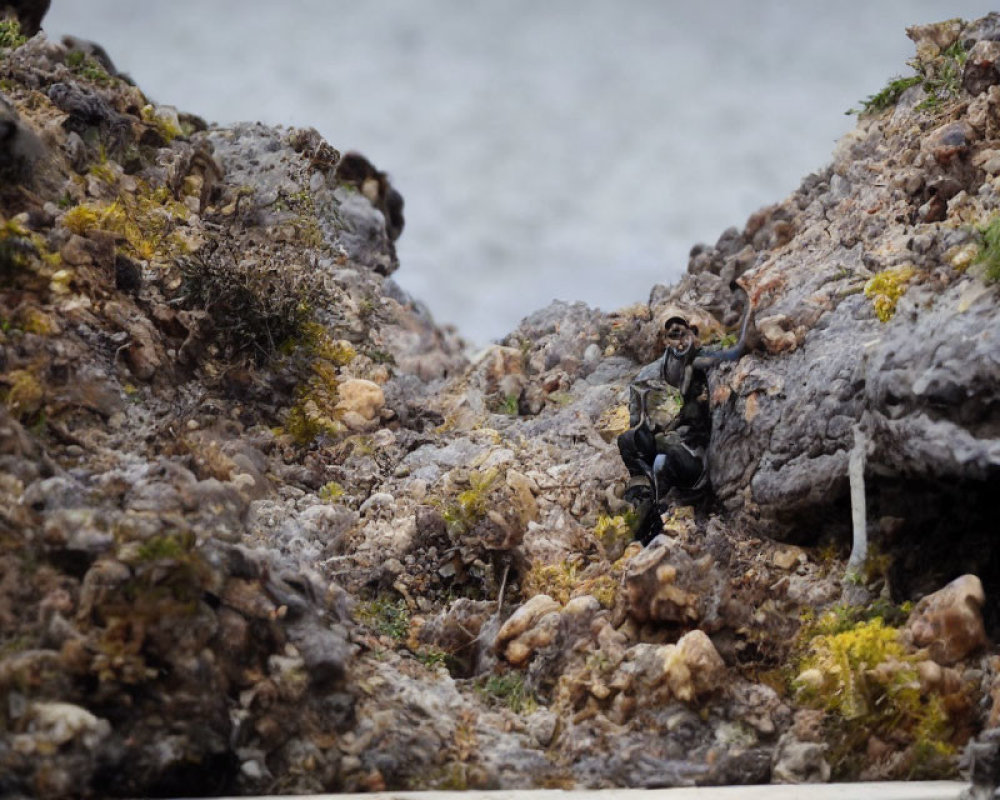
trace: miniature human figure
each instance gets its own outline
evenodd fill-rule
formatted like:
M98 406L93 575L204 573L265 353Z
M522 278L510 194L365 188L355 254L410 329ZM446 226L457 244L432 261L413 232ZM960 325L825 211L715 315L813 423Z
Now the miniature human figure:
M722 350L701 350L697 328L682 317L672 317L665 322L666 349L660 358L642 368L630 386L629 412L630 429L618 437L617 442L623 460L631 475L623 498L632 504L638 516L635 535L644 544L648 544L662 529L660 511L672 489L689 492L701 490L708 482L706 455L711 433L707 371L718 363L737 360L748 351L748 334L753 327L752 312L746 294L741 287L734 285L733 289L743 295L745 307L739 340L735 346Z

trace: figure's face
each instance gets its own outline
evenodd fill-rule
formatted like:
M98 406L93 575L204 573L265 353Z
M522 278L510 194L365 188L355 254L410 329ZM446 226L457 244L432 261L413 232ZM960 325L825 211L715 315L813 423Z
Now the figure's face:
M694 333L691 328L684 324L679 322L672 322L667 328L665 333L667 346L675 355L685 355L697 341Z

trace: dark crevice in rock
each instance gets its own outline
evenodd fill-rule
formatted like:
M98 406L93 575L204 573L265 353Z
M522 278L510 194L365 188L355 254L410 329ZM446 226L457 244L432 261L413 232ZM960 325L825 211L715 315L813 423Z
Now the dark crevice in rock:
M986 480L964 480L895 476L868 478L867 483L869 518L876 544L890 559L888 578L894 601L915 600L938 589L960 575L973 574L981 578L988 602L983 610L987 630L994 639L1000 632L1000 552L995 548L997 499L1000 494L1000 470Z

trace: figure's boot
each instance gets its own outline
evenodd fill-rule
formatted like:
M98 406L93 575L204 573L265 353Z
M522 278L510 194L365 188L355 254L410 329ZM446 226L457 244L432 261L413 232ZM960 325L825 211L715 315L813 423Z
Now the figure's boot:
M641 476L637 476L630 479L622 498L632 504L636 517L633 530L635 539L646 545L657 535L662 532L662 521L655 501L653 489L648 478Z

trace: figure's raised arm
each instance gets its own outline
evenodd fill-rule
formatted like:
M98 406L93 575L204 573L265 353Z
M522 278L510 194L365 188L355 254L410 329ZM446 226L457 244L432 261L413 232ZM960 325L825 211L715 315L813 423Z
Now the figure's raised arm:
M693 366L697 369L705 370L719 363L737 361L750 350L756 338L756 332L753 307L745 289L734 281L731 285L732 291L742 296L742 300L744 307L739 336L737 343L732 347L722 350L706 353L701 353L693 360Z

